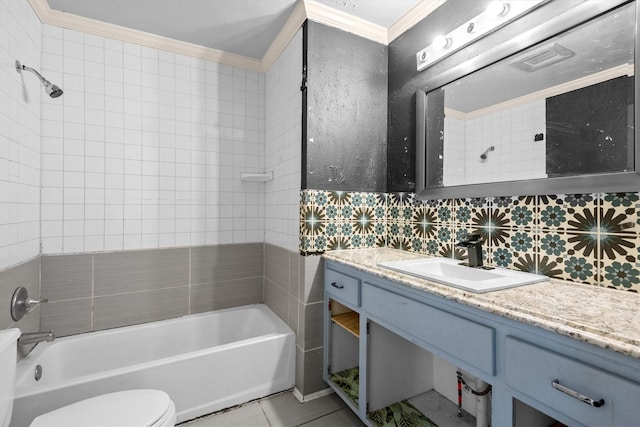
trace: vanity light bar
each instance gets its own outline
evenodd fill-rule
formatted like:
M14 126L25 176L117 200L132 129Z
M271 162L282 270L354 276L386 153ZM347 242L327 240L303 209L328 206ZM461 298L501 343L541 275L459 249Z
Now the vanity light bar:
M440 60L462 48L473 41L485 35L530 10L546 0L513 0L509 2L505 1L492 1L484 11L472 19L463 24L446 35L439 35L434 39L430 45L416 53L417 70L421 71Z

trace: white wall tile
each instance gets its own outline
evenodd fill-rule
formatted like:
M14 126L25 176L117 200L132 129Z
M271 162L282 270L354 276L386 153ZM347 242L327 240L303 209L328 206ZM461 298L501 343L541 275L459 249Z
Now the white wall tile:
M545 150L545 142L534 142L534 134L545 132L545 100L539 100L528 104L493 113L466 121L445 117L444 177L446 185L491 182L519 179L533 179L546 177ZM486 159L481 159L480 155L492 145L495 150L489 152ZM447 144L446 140L453 141L464 141L464 144Z
M2 204L12 205L20 197L31 201L34 215L13 216L0 224L8 230L18 230L11 221L24 221L17 225L23 233L10 233L16 239L0 239L0 268L21 261L14 254L28 258L37 254L39 242L43 253L63 253L241 242L265 240L265 184L240 182L240 173L265 171L266 94L264 74L47 25L41 25L27 2L0 3L0 14L12 39L0 47L12 56L16 49L23 53L22 62L46 72L47 77L65 89L64 96L55 100L44 97L37 81L1 71L2 91L10 95L0 110L0 145L9 149L0 151ZM28 15L31 25L19 25L14 7ZM30 99L22 99L23 84ZM18 164L11 153L20 153Z
M0 53L5 59L6 66L0 70L0 96L2 100L0 110L0 197L0 269L19 263L38 254L41 239L39 219L41 206L39 200L41 150L39 141L41 137L40 123L42 112L41 100L43 92L38 79L30 73L16 73L14 68L9 66L15 59L20 60L22 64L42 71L42 25L27 2L0 2ZM47 137L61 136L62 127L53 124L59 117L47 104L46 114L48 118ZM57 37L45 48L53 50L52 55L60 55L62 48L61 32L56 32ZM52 167L52 158L48 158L47 165ZM45 75L53 81L55 76ZM50 172L57 177L56 172Z
M266 81L252 73L250 77L254 80L248 80L246 90L253 94L246 98L246 114L252 118L246 122L248 128L254 132L247 133L247 140L254 142L245 157L250 159L257 149L257 157L265 155L265 170L274 172L274 180L265 184L265 200L260 217L264 218L265 241L294 251L298 249L299 196L301 177L301 119L302 115L299 86L302 76L302 36L300 30L266 75ZM265 109L260 100L266 89L266 124L262 113ZM261 144L261 130L266 127L266 144ZM264 145L264 152L259 151Z

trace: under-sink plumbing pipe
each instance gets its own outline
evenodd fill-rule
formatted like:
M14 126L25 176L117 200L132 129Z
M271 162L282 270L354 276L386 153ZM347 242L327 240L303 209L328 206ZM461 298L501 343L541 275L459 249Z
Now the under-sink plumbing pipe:
M462 385L463 381L461 372L457 371L456 373L457 377L457 383L458 405L458 410L457 414L459 418L463 416L462 407Z
M476 378L476 389L483 390L487 390L487 394L476 394L476 427L489 427L491 419L490 412L490 400L489 398L490 394L491 386L481 380Z
M489 395L491 391L491 385L475 377L475 389L470 386L468 382L463 376L462 372L458 370L456 373L458 382L458 416L462 416L462 384L476 397L476 427L489 427L491 418L490 416Z

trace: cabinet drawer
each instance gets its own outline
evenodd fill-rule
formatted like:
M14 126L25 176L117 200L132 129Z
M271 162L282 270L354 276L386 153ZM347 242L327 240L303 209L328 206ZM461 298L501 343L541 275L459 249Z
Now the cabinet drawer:
M494 329L420 302L413 300L365 283L362 290L363 310L376 316L393 326L424 343L432 346L491 375L495 375L495 333Z
M505 343L505 378L508 385L526 395L588 426L625 426L638 425L637 407L640 394L640 385L582 362L508 336ZM592 406L566 393L573 391L596 401L604 399L604 404L599 407ZM553 381L568 389L564 392L554 388Z
M360 280L356 278L335 271L328 268L325 271L325 290L330 294L356 307L360 306Z

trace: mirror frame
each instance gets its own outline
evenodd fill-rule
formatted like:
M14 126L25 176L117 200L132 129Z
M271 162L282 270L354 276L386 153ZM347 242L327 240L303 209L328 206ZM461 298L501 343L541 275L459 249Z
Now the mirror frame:
M427 112L427 93L503 59L591 19L627 3L635 3L635 41L634 64L636 68L640 62L640 44L637 40L640 20L640 0L618 0L603 2L585 1L571 5L569 9L560 13L554 5L559 2L549 2L524 16L530 15L534 12L546 19L538 19L538 22L544 22L496 46L484 38L461 50L472 49L480 53L458 64L447 67L433 67L437 71L428 76L426 88L416 91L416 195L418 199L441 199L553 194L578 194L604 192L631 192L640 191L640 132L637 127L640 122L640 78L636 69L634 77L634 171L536 179L435 187L426 187L427 172L430 156L426 140ZM423 72L431 70L427 68Z

